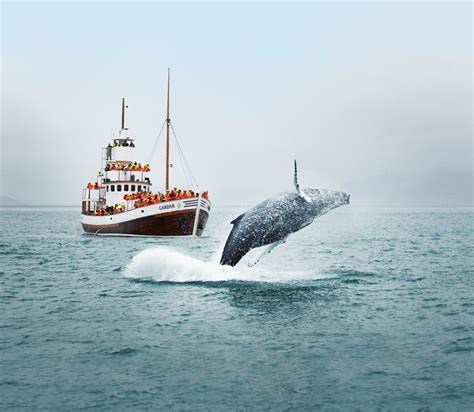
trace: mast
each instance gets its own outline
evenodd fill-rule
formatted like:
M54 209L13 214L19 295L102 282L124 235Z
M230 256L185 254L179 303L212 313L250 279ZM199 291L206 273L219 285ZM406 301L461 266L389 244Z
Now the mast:
M125 128L125 98L122 98L122 112L121 129L124 130Z
M168 77L167 98L167 113L166 124L167 128L166 143L166 184L165 189L169 191L169 161L170 163L169 154L169 146L170 138L169 140L170 124L170 114L169 110L170 106L170 70L168 67Z

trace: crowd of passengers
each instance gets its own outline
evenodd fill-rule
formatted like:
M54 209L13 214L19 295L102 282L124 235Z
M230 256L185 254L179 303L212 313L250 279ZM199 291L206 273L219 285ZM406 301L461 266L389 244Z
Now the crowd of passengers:
M128 140L127 140L123 142L119 140L114 140L112 145L109 143L106 149L107 160L111 160L112 158L112 148L119 147L135 147L133 141L128 142Z
M121 213L125 211L125 205L121 204L115 204L115 206L107 206L104 208L98 208L95 210L95 214L101 216L112 215Z
M130 141L130 144L128 141L122 142L119 140L114 140L113 143L113 145L109 145L111 144L109 143L108 147L135 147L135 146L133 142L134 141Z
M148 163L143 166L139 163L135 162L133 163L129 162L131 163L108 163L105 168L105 172L112 171L133 171L146 172L150 172L150 168Z
M150 192L139 192L128 195L124 195L123 199L127 201L135 200L134 204L134 208L138 208L169 201L191 198L197 197L198 194L191 190L183 190L175 188L174 189L163 194L160 192L154 194ZM98 208L95 210L95 214L101 216L117 214L124 212L126 208L124 204L115 204L115 206L107 206L104 208ZM205 191L200 194L205 199L209 199L208 191Z
M103 187L97 182L93 183L88 182L90 183L87 184L87 189L92 190L94 189L97 190Z
M133 193L130 195L124 195L123 199L127 201L135 200L133 207L138 208L153 205L164 202L168 202L173 200L188 199L199 196L198 194L191 190L183 190L175 188L172 190L167 190L164 194L160 192L154 194L150 192L143 192ZM102 209L98 208L94 211L96 215L101 216L114 215L125 212L126 209L124 204L115 204L115 206L107 206ZM209 192L207 190L201 193L201 195L204 199L209 199Z
M191 190L183 190L175 188L173 190L163 193L159 192L155 194L148 192L141 192L135 193L128 195L129 194L124 195L123 199L127 201L135 200L134 205L135 208L143 207L148 205L160 203L169 201L193 198L198 196L198 194ZM200 195L204 198L208 199L208 191L205 191Z

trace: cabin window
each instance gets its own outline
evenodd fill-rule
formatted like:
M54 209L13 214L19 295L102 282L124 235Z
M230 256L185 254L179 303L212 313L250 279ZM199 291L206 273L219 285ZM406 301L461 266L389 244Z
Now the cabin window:
M122 185L117 185L117 190L118 192L122 191Z
M129 191L129 185L127 184L125 185L124 186L124 191Z
M136 185L131 185L131 191L133 191L133 193L136 189Z
M106 190L108 193L109 189L109 186L106 186Z
M115 191L115 187L116 186L112 185L109 187L111 188L111 192L114 192Z
M138 189L137 189L139 193L141 190L141 185L138 185Z

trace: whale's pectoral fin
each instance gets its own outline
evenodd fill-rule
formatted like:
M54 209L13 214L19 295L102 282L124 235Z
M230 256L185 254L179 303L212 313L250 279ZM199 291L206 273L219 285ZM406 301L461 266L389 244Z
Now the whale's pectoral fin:
M266 254L272 253L270 252L277 246L283 243L285 243L286 239L287 238L284 238L280 240L270 244L264 246L258 249L254 255L250 260L248 264L248 268L249 267L255 266Z
M294 161L294 185L298 193L302 198L308 202L311 202L311 200L304 192L299 186L297 172L297 163L295 159Z

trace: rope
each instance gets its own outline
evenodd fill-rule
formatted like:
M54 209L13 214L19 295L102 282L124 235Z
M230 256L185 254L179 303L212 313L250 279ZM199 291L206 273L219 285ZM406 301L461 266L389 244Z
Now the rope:
M182 155L181 151L178 150L178 154L179 158L184 174L184 176L186 181L187 187L191 187L194 189L192 182L191 183L188 177L188 173L187 175L186 171Z
M199 187L196 180L193 175L189 165L187 161L178 139L175 132L172 122L170 122L171 127L173 135L174 135L179 151L181 154L184 161L185 167L184 169L186 174L186 167L189 174L191 181L196 188L197 189L199 189Z
M158 144L162 134L166 121L164 121L159 133L159 134L154 144L152 149L148 160L147 163L150 164L153 157Z

